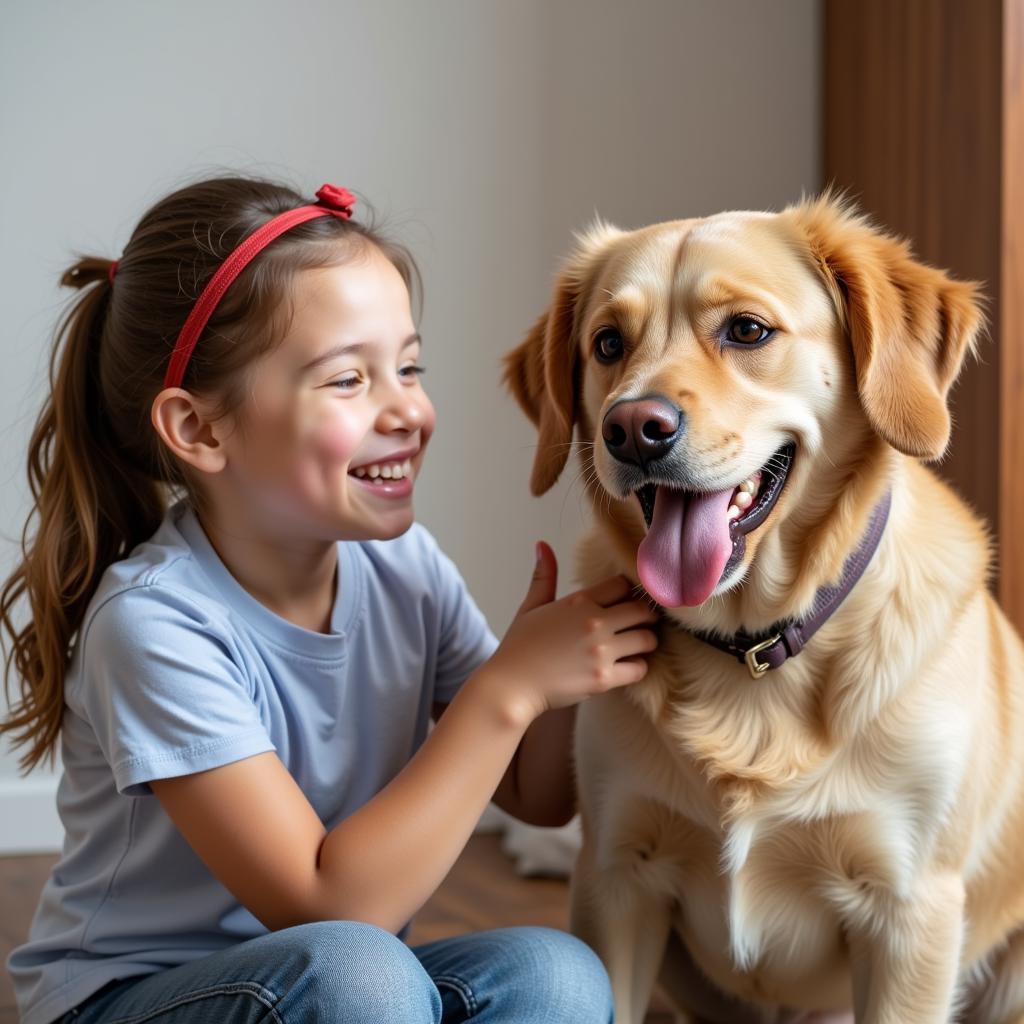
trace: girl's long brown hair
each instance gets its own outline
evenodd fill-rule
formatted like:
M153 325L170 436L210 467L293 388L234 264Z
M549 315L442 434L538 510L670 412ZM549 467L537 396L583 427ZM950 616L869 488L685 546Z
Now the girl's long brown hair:
M205 284L233 248L273 216L311 201L285 185L250 178L222 177L188 185L159 202L144 215L124 250L112 282L110 260L84 256L64 273L61 284L81 290L58 326L50 359L49 393L32 432L28 456L28 475L33 504L21 537L21 560L0 590L0 641L9 637L4 663L9 716L0 726L17 747L27 747L19 763L25 773L55 753L63 715L64 680L78 631L104 570L156 531L174 494L198 495L151 425L150 412L180 328ZM361 245L374 244L393 262L411 291L420 279L409 253L364 223L323 216L289 230L260 253L231 286L204 330L191 359L181 387L215 400L219 416L238 410L246 391L246 368L283 338L290 318L289 286L296 271L341 263ZM11 674L18 676L20 698L11 702ZM27 603L28 620L17 612L22 598Z

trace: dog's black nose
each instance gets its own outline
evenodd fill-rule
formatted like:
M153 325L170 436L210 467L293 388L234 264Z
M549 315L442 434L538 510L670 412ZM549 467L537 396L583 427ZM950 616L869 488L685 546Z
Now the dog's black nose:
M662 457L669 452L682 431L683 411L665 398L655 396L618 402L609 409L603 421L602 435L609 453L618 460L643 467L647 463Z

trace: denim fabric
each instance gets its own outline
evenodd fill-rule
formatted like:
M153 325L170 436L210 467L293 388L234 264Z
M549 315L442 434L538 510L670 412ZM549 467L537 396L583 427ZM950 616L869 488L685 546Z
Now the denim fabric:
M113 983L61 1018L63 1024L142 1024L152 1021L198 1024L252 1024L265 1021L287 1024L452 1024L465 1021L490 1024L612 1024L613 1011L609 980L601 963L588 946L566 933L547 928L521 927L474 933L411 948L382 928L355 922L318 922L267 934L189 963L146 976Z

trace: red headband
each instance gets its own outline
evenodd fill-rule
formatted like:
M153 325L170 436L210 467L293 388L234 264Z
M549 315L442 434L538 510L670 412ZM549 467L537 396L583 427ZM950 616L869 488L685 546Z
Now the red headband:
M207 283L181 329L164 378L164 388L180 387L191 355L203 330L228 288L254 257L272 241L293 227L321 216L332 215L348 221L357 198L345 188L325 183L316 193L318 203L302 206L278 215L252 233L232 251ZM116 269L111 269L111 280Z

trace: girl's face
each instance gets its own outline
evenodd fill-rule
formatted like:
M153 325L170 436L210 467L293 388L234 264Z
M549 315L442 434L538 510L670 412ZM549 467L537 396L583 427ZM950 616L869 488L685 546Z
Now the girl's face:
M310 539L389 539L404 533L413 523L412 492L436 418L433 407L420 383L418 362L421 342L413 324L408 291L398 271L376 247L368 245L341 264L297 273L293 288L294 317L286 339L253 368L250 391L239 416L239 428L226 439L228 459L224 472L231 477L231 490L243 503L245 517L257 516L264 529Z

